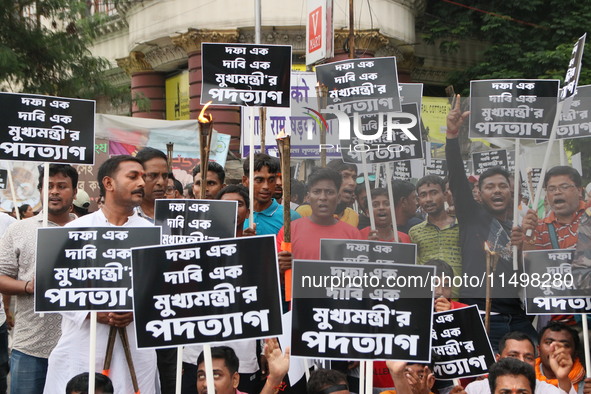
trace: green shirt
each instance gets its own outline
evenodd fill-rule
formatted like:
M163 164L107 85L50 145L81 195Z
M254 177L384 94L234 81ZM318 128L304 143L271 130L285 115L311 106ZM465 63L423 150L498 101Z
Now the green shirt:
M417 264L425 265L429 260L435 259L439 259L448 263L454 271L455 276L462 276L462 267L461 250L459 232L459 226L456 218L453 223L443 228L438 227L427 220L412 227L409 232L411 242L417 244ZM453 293L454 297L459 296L458 289L454 288Z

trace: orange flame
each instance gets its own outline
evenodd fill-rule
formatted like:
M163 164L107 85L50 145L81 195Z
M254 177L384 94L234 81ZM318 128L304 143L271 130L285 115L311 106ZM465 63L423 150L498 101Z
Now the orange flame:
M484 244L484 248L485 252L490 253L491 251L489 245L487 241L485 241Z
M198 117L198 121L202 123L208 123L212 121L212 117L211 114L205 114L205 111L207 108L212 102L212 100L205 104L205 105L202 109Z
M282 139L288 136L289 135L285 133L285 129L281 129L280 133L277 135L276 139Z

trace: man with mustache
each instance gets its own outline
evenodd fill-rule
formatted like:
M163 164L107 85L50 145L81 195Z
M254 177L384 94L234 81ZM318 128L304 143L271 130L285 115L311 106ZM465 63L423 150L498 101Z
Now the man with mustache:
M490 339L492 347L496 352L499 339L506 333L512 331L522 331L536 341L537 334L521 305L518 293L519 288L506 281L502 283L501 275L509 279L513 273L511 241L510 237L512 225L511 215L512 211L512 202L509 172L499 167L488 168L479 178L480 204L476 201L472 193L470 184L465 174L458 137L460 128L470 112L462 112L460 108L460 97L458 94L454 108L447 115L447 124L446 157L448 166L450 189L454 197L456 214L459 225L463 277L467 278L468 283L464 282L460 292L460 301L466 304L475 304L484 312L486 301L484 280L471 280L475 278L482 278L486 270L486 262L485 241L499 256L491 291L492 311L490 318Z
M154 222L155 199L165 199L169 176L167 156L164 152L150 147L146 147L137 153L136 158L141 162L144 169L144 173L143 177L145 184L143 190L143 198L141 204L136 208L138 215L153 224ZM174 391L176 379L176 357L177 353L176 348L163 348L156 351L158 359L158 367L161 385L163 392Z
M148 227L153 224L139 216L134 209L142 203L144 196L144 170L140 161L132 156L122 155L110 158L100 166L97 178L101 194L104 198L104 203L100 210L68 223L67 227ZM48 384L44 389L45 394L64 394L67 382L73 377L88 370L90 327L89 313L85 312L63 312L62 317L62 336L50 356L47 375ZM99 312L97 316L97 355L95 359L96 370L102 370L105 354L98 349L106 349L110 326L125 328L129 337L130 348L140 390L143 394L152 394L156 392L156 353L152 350L136 348L135 332L130 324L133 320L133 312ZM110 377L116 389L115 393L125 393L134 392L123 349L120 342L113 349Z
M155 199L165 199L169 173L168 168L167 156L164 152L150 147L146 147L138 152L136 157L142 164L144 168L144 178L145 184L144 189L144 196L141 203L137 208L139 215L154 224Z
M52 313L40 314L34 313L34 284L37 229L43 227L43 214L16 222L9 226L0 243L0 290L3 295L16 295L15 322L10 360L11 392L41 393L45 384L49 354L56 345L60 336L61 315ZM77 189L78 173L72 166L60 164L49 165L48 204L47 210L49 227L63 226L77 217L70 212ZM43 196L43 165L40 172L38 189Z
M555 249L567 249L576 248L578 240L578 228L585 211L586 204L582 199L583 192L581 175L574 168L567 166L554 166L545 175L543 185L546 190L546 198L551 210L545 218L539 219L535 210L529 209L520 227L513 227L512 242L526 250ZM574 315L554 315L550 320L563 322L570 325L576 325ZM527 236L528 230L533 230L531 236Z
M581 199L583 190L581 175L574 168L567 166L555 166L545 174L543 185L546 190L546 197L551 210L547 217L539 220L537 214L533 209L529 209L523 220L522 225L513 229L512 238L515 244L522 246L524 250L539 249L562 249L575 248L578 240L577 235L580 220L585 211L586 203ZM532 235L527 237L527 230L533 230Z

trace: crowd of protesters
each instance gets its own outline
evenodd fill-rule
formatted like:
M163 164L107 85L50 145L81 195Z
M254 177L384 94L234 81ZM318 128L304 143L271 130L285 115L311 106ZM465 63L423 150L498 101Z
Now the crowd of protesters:
M543 175L548 211L542 218L532 209L527 210L522 221L513 219L512 175L500 167L489 168L477 178L465 176L457 134L468 113L460 113L459 104L448 114L446 154L449 174L448 180L429 174L415 182L392 180L393 199L389 197L388 188L375 187L368 196L363 182L373 174L358 174L357 166L335 158L324 168L315 168L304 181L291 179L291 248L285 248L281 182L287 182L277 159L262 153L255 155L252 179L248 161L244 163L242 182L226 185L225 168L214 162L193 169L193 185L187 189L170 173L165 153L148 147L131 156L114 156L101 165L98 174L101 202L99 210L89 214L90 197L78 187L78 175L73 166L50 164L47 214L49 226L153 226L154 206L156 199L183 198L185 192L198 197L204 186L206 198L238 201L236 236L276 234L280 282L285 285L285 272L292 267L292 259L320 260L320 239L363 239L417 244L417 264L435 265L437 275L451 277L465 274L479 276L486 270L484 243L492 238L509 249L512 244L520 249L576 249L574 267L582 283L591 283L591 207L585 196L580 173L568 166L556 166ZM30 206L19 207L21 220L17 221L6 215L0 215L0 289L5 304L0 313L0 394L7 391L7 376L10 375L10 393L82 393L87 385L90 320L86 312L34 314L36 232L43 224L43 213L34 216ZM572 315L539 319L535 328L531 316L526 315L519 294L508 289L493 289L489 339L498 361L490 368L488 378L461 382L460 386L436 384L432 366L398 361L374 362L374 392L409 394L427 393L556 392L591 394L591 381L585 374L581 339L581 321ZM359 363L333 363L333 369L316 369L307 380L291 382L287 376L290 363L289 349L280 349L276 338L263 341L251 340L212 345L213 370L216 393L346 393L359 391ZM143 394L176 392L177 349L145 350L134 347L133 313L98 312L97 349L104 349L110 326L127 329L140 390ZM473 304L485 311L484 289L477 287L454 288L447 282L435 290L432 310L438 312ZM201 346L186 346L183 352L182 394L207 393L204 360ZM97 377L96 392L133 393L123 350L115 348L109 379ZM496 273L512 273L512 255L501 253ZM102 368L104 355L96 354L96 368ZM9 358L7 329L13 330ZM252 224L248 219L251 199L254 208ZM205 185L201 184L201 171L207 171ZM43 172L39 178L39 191L43 188ZM251 178L254 192L249 196L248 188ZM392 214L390 204L394 204L395 224ZM372 211L374 227L369 226Z

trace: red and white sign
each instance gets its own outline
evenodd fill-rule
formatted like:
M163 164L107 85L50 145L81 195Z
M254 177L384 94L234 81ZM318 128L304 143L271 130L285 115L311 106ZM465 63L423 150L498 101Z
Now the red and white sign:
M332 10L333 0L307 0L307 6L308 14L306 34L306 65L312 65L327 58L333 57L333 33Z
M311 53L322 48L322 38L323 24L322 13L323 7L318 7L309 14L308 27L308 41L307 52Z

